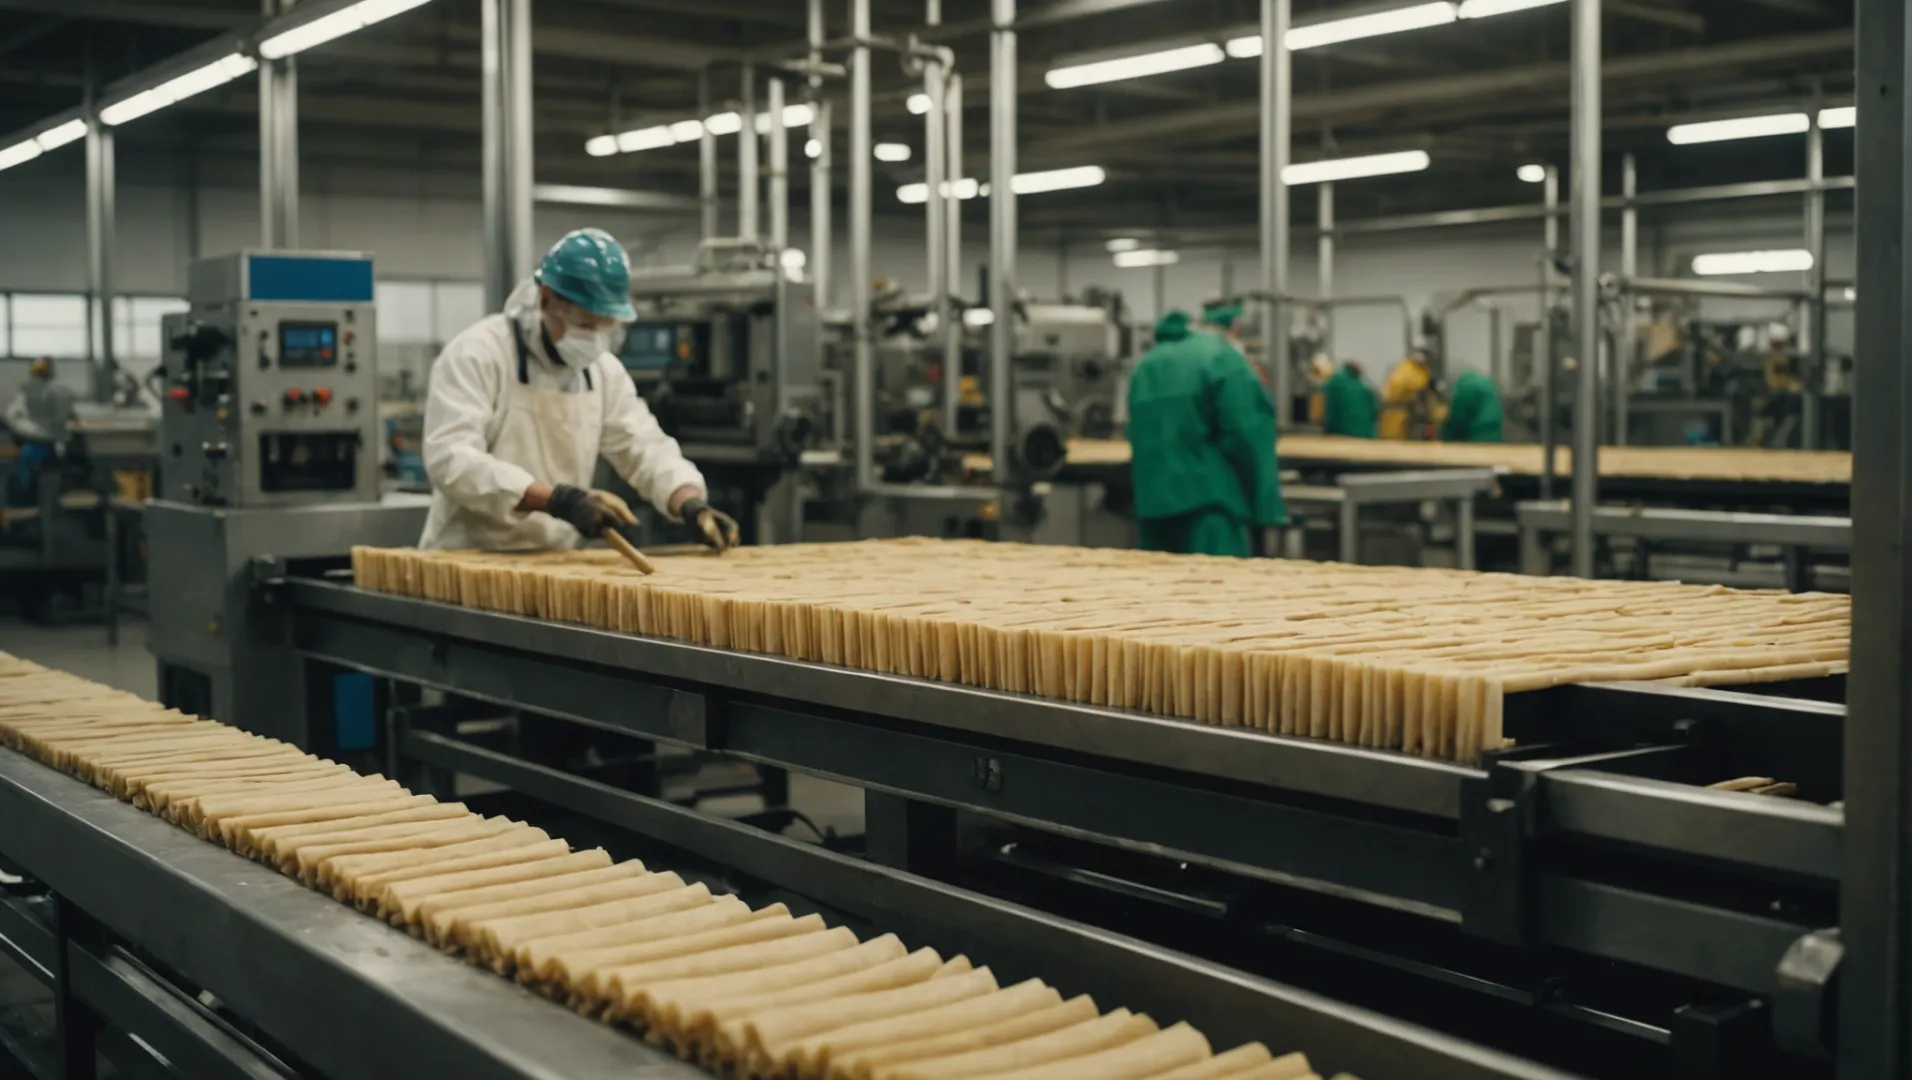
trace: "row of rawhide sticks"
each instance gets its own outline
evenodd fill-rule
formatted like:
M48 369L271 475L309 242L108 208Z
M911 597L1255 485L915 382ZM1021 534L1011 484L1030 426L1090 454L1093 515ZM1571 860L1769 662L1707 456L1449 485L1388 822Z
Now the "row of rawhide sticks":
M356 582L363 589L713 646L1290 735L1465 761L1502 745L1505 696L1571 682L1670 679L1691 685L1735 685L1841 674L1849 653L1850 597L1649 583L964 541L903 539L734 549L722 557L660 558L656 576L639 576L606 551L523 554L357 548L352 552Z
M156 704L0 653L0 744L87 781L125 800L589 1014L630 1028L728 1077L879 1080L1296 1080L1313 1077L1305 1055L1273 1056L1259 1043L1215 1055L1203 1035L1183 1022L1163 1029L1145 1015L1103 1010L1086 995L1067 999L1037 979L1000 987L988 968L906 946L889 934L863 941L815 916L793 917L780 903L759 909L633 861L615 862L602 850L577 851L535 827L469 811L307 754L287 744L163 709Z

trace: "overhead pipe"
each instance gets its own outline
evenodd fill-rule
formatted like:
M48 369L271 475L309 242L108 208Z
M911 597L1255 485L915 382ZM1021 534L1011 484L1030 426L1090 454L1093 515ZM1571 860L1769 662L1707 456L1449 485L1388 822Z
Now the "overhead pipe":
M991 326L988 398L990 409L990 447L996 485L1007 487L1012 477L1009 449L1013 405L1012 372L1016 288L1017 200L1013 185L1017 162L1017 71L1016 0L991 0L992 20L990 70L990 307L994 316Z
M1283 174L1290 160L1292 97L1292 57L1285 41L1291 22L1291 0L1261 0L1262 54L1260 60L1260 235L1263 287L1261 322L1265 358L1271 370L1278 429L1289 426L1292 411L1291 364L1288 354L1288 315L1285 299L1288 293L1289 200Z
M1571 523L1573 576L1592 579L1595 569L1593 520L1598 491L1598 364L1601 341L1599 268L1601 255L1601 0L1572 0L1572 216L1575 261L1572 284L1578 365L1574 403Z
M853 396L855 479L859 491L868 492L875 486L874 453L874 353L871 272L872 215L871 57L868 39L870 31L870 0L850 0L853 44L850 77L850 205L851 311L853 331Z

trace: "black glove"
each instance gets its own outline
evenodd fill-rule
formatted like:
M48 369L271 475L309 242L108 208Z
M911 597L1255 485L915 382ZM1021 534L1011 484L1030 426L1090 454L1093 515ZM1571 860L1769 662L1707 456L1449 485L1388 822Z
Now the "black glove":
M546 508L547 513L572 525L586 538L595 539L611 528L636 524L635 517L624 500L612 493L599 490L589 490L566 484L559 484L554 487Z
M699 542L719 552L725 551L740 544L740 529L736 520L729 515L710 506L704 498L692 497L685 501L681 508L682 519L695 529Z

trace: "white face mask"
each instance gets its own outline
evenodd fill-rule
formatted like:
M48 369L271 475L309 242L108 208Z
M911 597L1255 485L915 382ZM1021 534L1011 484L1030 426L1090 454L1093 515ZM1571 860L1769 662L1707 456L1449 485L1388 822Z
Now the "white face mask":
M594 331L567 323L564 336L554 343L560 361L570 367L587 367L607 351L609 335L607 331Z

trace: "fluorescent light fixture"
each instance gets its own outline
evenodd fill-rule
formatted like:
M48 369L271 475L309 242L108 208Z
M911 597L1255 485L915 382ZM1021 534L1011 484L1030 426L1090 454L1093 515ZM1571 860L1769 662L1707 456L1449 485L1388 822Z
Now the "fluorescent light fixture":
M1284 170L1282 178L1285 184L1292 186L1419 171L1429 168L1432 160L1425 151L1413 150L1288 165Z
M1118 268L1139 268L1174 265L1179 263L1179 252L1172 250L1140 249L1118 252L1113 255L1113 263Z
M1546 178L1547 170L1544 165L1531 163L1522 165L1517 170L1517 176L1519 180L1528 183L1542 183Z
M742 130L743 123L740 113L732 111L712 115L703 121L704 128L714 135L721 136L736 134Z
M1287 46L1292 52L1365 38L1453 23L1458 17L1458 6L1449 0L1433 2L1291 28L1286 35Z
M965 325L974 328L992 325L995 320L993 310L985 308L972 308L964 310L963 319Z
M1055 68L1045 73L1045 81L1049 87L1057 89L1072 88L1161 74L1220 63L1226 58L1223 48L1211 42L1120 58Z
M41 150L50 151L84 137L87 131L85 120L73 119L42 132L34 140Z
M1856 106L1823 108L1818 115L1819 126L1823 129L1851 128L1856 126Z
M1678 145L1685 145L1750 138L1802 133L1808 130L1810 123L1807 113L1797 112L1674 125L1667 130L1668 142Z
M804 148L804 152L807 158L815 159L821 156L822 150L822 144L818 139L812 138L806 141Z
M873 149L873 155L877 160L887 162L908 162L913 154L910 145L899 143L876 143Z
M116 126L223 84L257 69L257 62L250 57L235 53L104 108L100 112L100 119L108 125Z
M906 105L909 112L916 115L926 114L929 110L931 102L927 94L921 93L914 93L907 98Z
M1243 59L1259 57L1262 52L1262 39L1258 34L1231 39L1226 42L1224 48L1230 58Z
M946 183L942 186L943 193L947 198L953 192L955 199L966 200L975 198L980 194L986 194L987 185L981 185L973 178L961 178L952 184ZM921 204L927 202L927 184L919 182L900 186L897 190L898 201L910 204Z
M807 263L807 257L804 250L797 248L786 248L779 253L779 262L785 270L794 273L802 271Z
M1460 19L1471 19L1489 17L1534 8L1553 5L1565 2L1565 0L1462 0L1458 13Z
M34 139L28 139L12 146L0 149L0 170L7 169L34 159L42 154L42 149Z
M421 5L430 0L363 0L361 2L275 35L260 42L258 48L259 55L265 59L276 60L338 38Z
M686 142L701 139L704 131L704 124L698 120L686 120L673 123L668 128L671 135L676 142Z
M1102 184L1106 179L1106 171L1098 166L1083 166L1054 170L1016 174L1013 179L1012 187L1015 194L1022 195L1095 186Z
M812 107L805 102L786 106L783 115L785 128L807 126L812 121ZM755 116L755 129L760 134L768 134L771 125L768 112L758 112Z
M614 155L619 151L617 135L600 135L587 140L585 147L587 154L596 157L602 157Z
M1778 272L1796 272L1809 270L1815 265L1811 253L1803 249L1789 249L1701 254L1693 259L1692 270L1698 276L1739 275Z
M648 128L628 131L616 136L617 149L621 152L632 152L671 146L677 142L669 127L664 125L659 125Z
M1141 248L1141 241L1136 238L1115 238L1107 241L1105 245L1106 250L1112 253L1132 251Z

